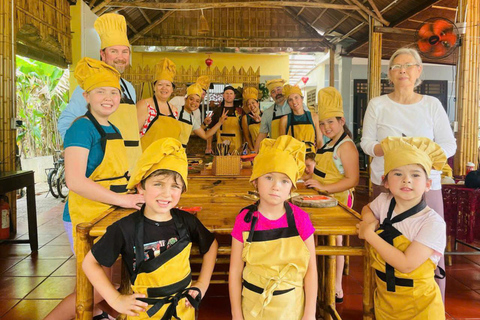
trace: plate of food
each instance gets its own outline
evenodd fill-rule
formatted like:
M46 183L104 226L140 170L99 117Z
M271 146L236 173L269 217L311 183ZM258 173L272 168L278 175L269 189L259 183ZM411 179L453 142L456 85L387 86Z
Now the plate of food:
M291 198L292 202L292 203L298 206L305 207L320 207L318 208L327 207L332 207L337 206L338 202L335 198L325 195L299 195Z

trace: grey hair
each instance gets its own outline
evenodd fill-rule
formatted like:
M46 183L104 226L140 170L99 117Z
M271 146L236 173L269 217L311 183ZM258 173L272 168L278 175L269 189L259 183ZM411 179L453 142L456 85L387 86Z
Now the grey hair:
M413 48L403 47L404 48L397 49L392 55L389 61L388 68L389 72L391 70L390 69L393 64L394 59L398 56L402 54L404 54L411 55L415 60L417 65L418 64L422 69L423 67L423 63L421 58L420 55L417 50ZM415 83L414 86L416 87L420 85L422 81L420 78L417 78Z

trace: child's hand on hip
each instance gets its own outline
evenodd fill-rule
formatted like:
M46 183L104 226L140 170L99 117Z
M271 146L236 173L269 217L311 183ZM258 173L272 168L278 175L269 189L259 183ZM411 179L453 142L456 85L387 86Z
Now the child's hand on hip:
M370 232L375 232L379 224L379 221L375 219L375 220L369 222L365 221L361 221L360 223L356 225L357 229L357 232L360 239L366 239L367 234Z
M201 297L203 300L204 295L208 288L208 286L205 286L202 282L196 281L198 282L193 283L191 287L194 287L199 289L200 291L200 293L198 291L194 290L190 290L189 289L188 294L194 298L195 298L201 293ZM187 299L185 302L187 307L193 307Z
M111 307L120 313L125 314L129 316L139 316L139 312L144 312L148 306L148 304L136 299L139 298L144 298L145 295L137 293L130 295L120 295L111 303Z

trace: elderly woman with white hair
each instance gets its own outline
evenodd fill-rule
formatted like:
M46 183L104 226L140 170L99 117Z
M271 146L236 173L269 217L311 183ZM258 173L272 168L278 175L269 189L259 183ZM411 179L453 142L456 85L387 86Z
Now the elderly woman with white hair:
M454 156L456 149L456 141L450 126L448 117L440 101L436 98L431 96L418 94L414 90L421 82L420 77L423 67L422 61L417 51L410 48L400 48L390 57L388 76L394 87L394 92L371 99L366 110L363 125L363 133L361 141L361 146L365 153L373 157L370 176L373 188L373 197L377 196L382 192L387 192L382 183L384 172L384 153L379 142L388 136L427 137L439 144L445 152L448 157ZM441 180L440 171L432 170L430 176L432 183L430 190L425 195L427 205L443 217L443 201L441 189ZM438 282L444 299L445 285L445 280L439 280ZM444 269L444 261L443 256L438 265Z

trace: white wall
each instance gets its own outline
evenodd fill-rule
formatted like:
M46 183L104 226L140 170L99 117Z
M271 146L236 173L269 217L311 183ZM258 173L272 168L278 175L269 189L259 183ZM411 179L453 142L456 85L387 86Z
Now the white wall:
M95 22L98 17L92 12L86 3L82 1L82 31L82 57L88 57L96 59L100 59L100 53L99 55L100 47L100 38L97 33L93 26Z

